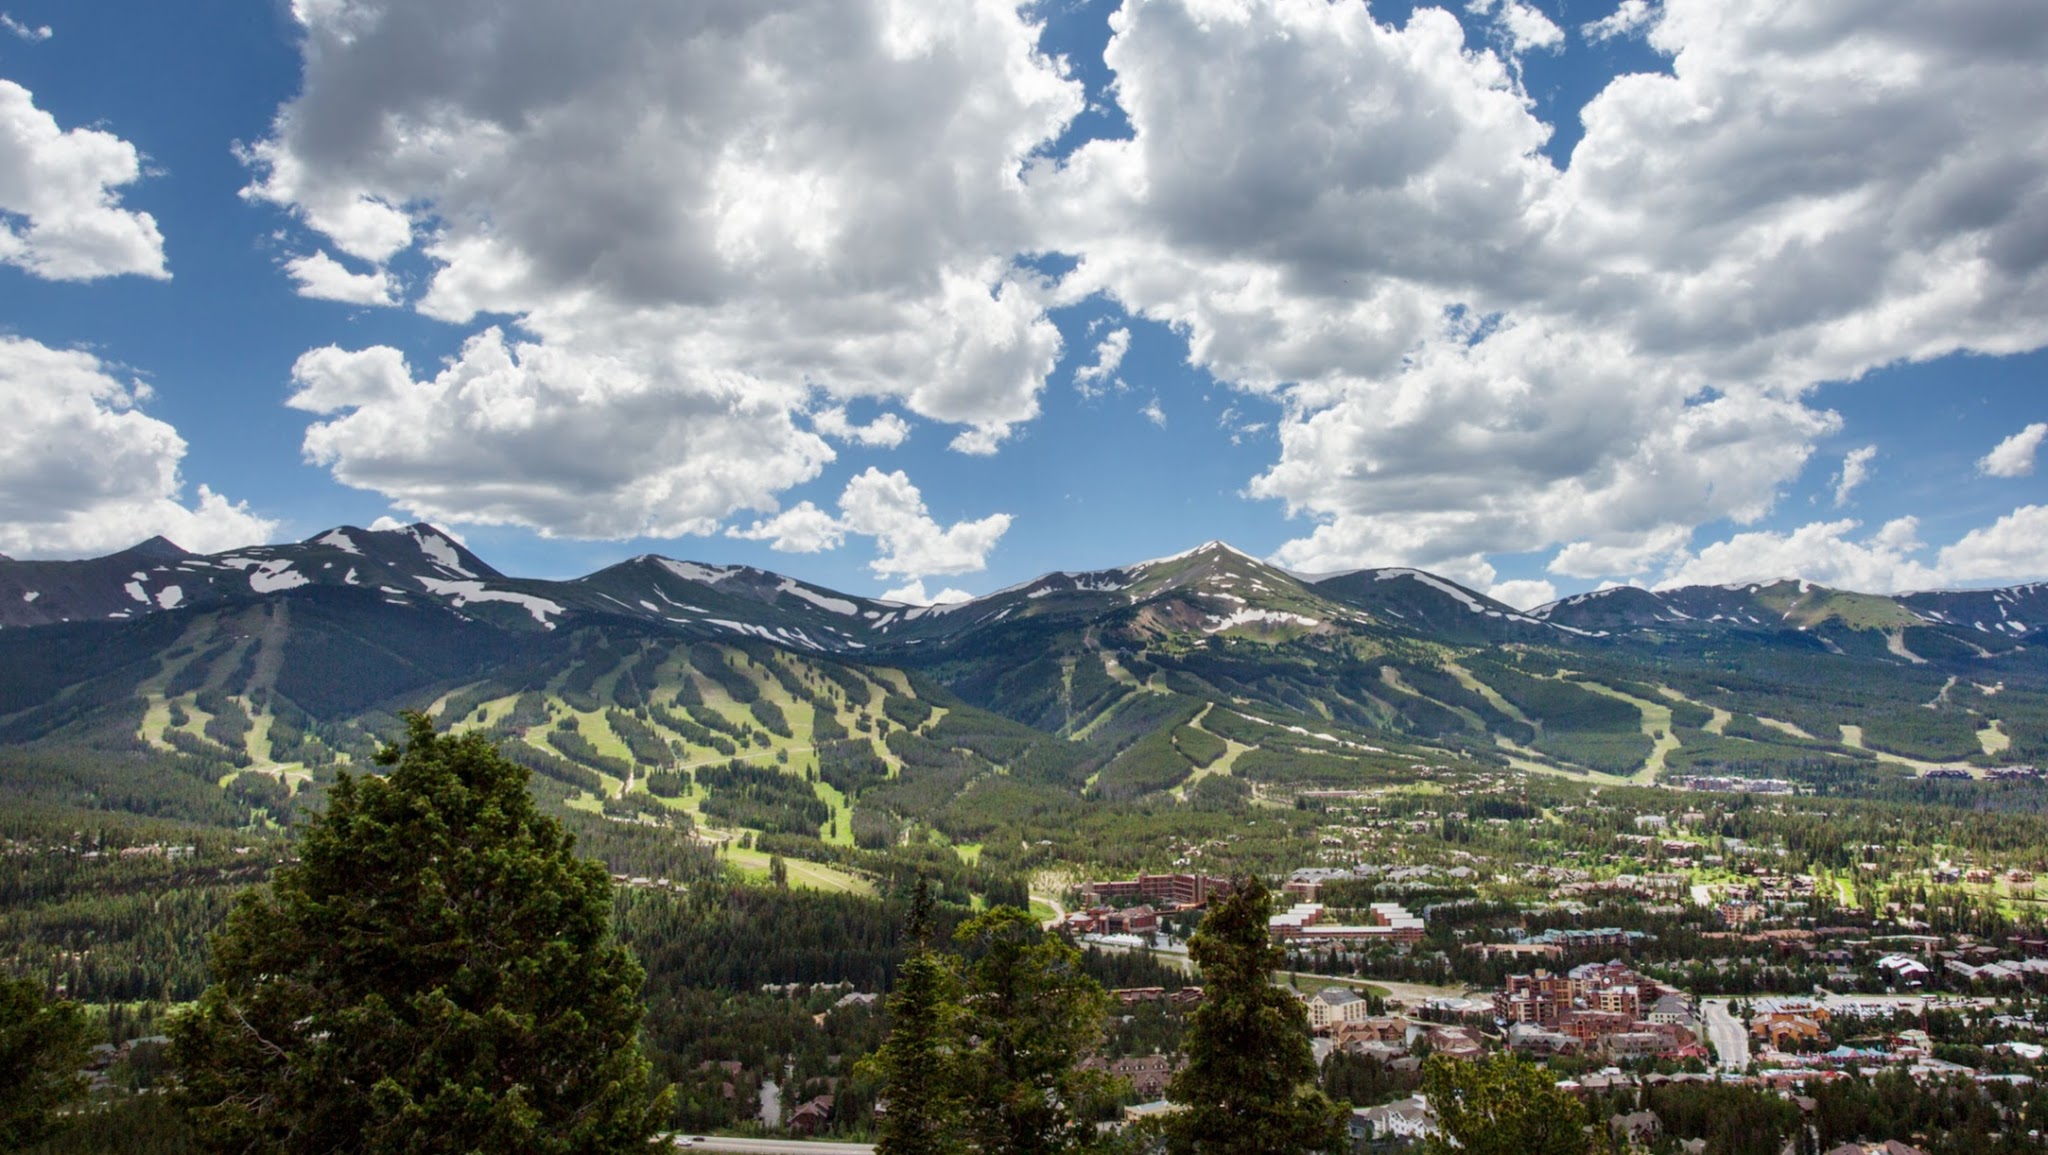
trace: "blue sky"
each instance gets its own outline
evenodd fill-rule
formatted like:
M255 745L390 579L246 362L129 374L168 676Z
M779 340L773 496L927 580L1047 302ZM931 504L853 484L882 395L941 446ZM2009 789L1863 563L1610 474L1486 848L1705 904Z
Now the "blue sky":
M639 552L760 565L861 594L983 593L1050 569L1110 566L1220 538L1303 571L1418 564L1523 605L1613 582L1663 584L1793 575L1873 591L2048 578L2048 502L2033 456L2048 431L2048 149L2038 130L2048 17L1985 1L1926 16L1856 0L1366 4L1345 0L953 0L618 3L597 19L560 0L398 5L381 0L72 4L8 0L0 51L0 298L0 551L78 557L160 532L200 549L422 516L454 530L506 572L569 577Z

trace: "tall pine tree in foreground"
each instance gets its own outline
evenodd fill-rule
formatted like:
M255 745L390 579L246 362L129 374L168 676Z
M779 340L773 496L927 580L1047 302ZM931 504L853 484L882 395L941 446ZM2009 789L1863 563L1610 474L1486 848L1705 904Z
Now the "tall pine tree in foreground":
M1110 1001L1107 991L1083 969L1081 954L1070 942L1044 934L1026 910L998 905L960 926L955 938L969 952L963 975L963 1043L957 1075L965 1111L962 1126L972 1150L993 1155L1066 1155L1099 1149L1099 1137L1087 1110L1114 1101L1108 1075L1080 1069L1078 1060L1100 1044Z
M1425 1061L1422 1091L1436 1114L1439 1132L1424 1143L1424 1155L1585 1155L1597 1145L1605 1147L1605 1133L1588 1134L1588 1116L1580 1101L1557 1087L1555 1077L1544 1067L1504 1052L1475 1063L1436 1055Z
M927 881L919 878L906 934L913 943L886 1004L891 1028L883 1046L866 1061L880 1083L885 1105L877 1120L876 1155L948 1155L966 1150L960 1134L961 1112L955 1077L959 1039L958 979L951 961L930 946L932 902Z
M16 1150L37 1140L49 1130L58 1112L86 1095L87 1081L80 1073L88 1058L88 1033L83 1012L70 1001L46 1001L39 985L31 980L0 978L0 1150Z
M955 937L966 958L944 955L931 947L931 903L928 885L920 879L907 934L914 945L888 1001L890 1034L866 1067L877 1076L887 1108L878 1115L877 1155L1076 1155L1108 1149L1086 1112L1113 1100L1112 1082L1104 1075L1079 1069L1078 1062L1101 1041L1109 996L1083 968L1080 954L1070 943L1045 935L1024 909L997 905L961 925Z
M342 777L298 841L298 862L279 868L268 888L243 898L212 943L212 986L171 1031L183 1100L210 1147L241 1152L448 1152L597 1153L645 1149L665 1109L638 1043L641 970L610 934L609 880L601 864L579 857L561 824L537 812L525 788L527 773L480 736L438 737L426 716L411 714L406 747L380 755L388 776Z
M1169 1084L1166 1097L1181 1108L1161 1122L1168 1149L1174 1155L1291 1155L1340 1150L1345 1141L1342 1110L1315 1086L1317 1073L1304 1006L1288 991L1272 986L1270 976L1285 954L1270 943L1271 894L1260 879L1240 879L1229 896L1215 903L1189 942L1190 955L1200 967L1205 999L1191 1017L1184 1043L1188 1064Z

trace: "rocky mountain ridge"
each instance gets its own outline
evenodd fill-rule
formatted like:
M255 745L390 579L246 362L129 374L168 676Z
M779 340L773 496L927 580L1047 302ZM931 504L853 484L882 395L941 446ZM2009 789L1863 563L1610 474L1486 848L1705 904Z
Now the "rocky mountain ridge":
M2048 626L2048 582L1994 589L1867 595L1795 580L1653 591L1625 586L1568 597L1524 612L1425 571L1392 566L1310 578L1288 573L1216 540L1172 556L1097 571L1056 571L966 602L918 606L847 594L771 571L642 555L570 581L523 579L501 573L444 532L424 523L387 531L340 526L302 541L197 555L159 537L104 557L71 561L0 561L0 629L19 629L65 622L132 621L156 613L248 602L316 585L373 591L390 604L438 606L463 618L515 630L552 630L583 615L616 616L698 632L754 638L798 650L845 653L945 642L981 627L1042 616L1098 617L1141 606L1136 628L1153 633L1247 631L1280 636L1366 625L1470 640L1628 635L1800 629L1835 623L1856 630L1894 631L1922 626L1955 627L2007 644Z

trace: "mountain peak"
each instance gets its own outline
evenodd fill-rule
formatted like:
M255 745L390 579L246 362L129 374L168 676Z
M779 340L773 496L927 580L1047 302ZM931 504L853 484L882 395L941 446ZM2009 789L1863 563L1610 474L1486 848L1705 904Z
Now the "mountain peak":
M1261 560L1219 539L1213 539L1190 549L1171 555L1139 562L1124 568L1134 570L1188 560L1206 554L1227 554L1265 565Z
M190 552L161 535L157 535L119 552L119 556L135 557L150 560L174 560L191 556Z

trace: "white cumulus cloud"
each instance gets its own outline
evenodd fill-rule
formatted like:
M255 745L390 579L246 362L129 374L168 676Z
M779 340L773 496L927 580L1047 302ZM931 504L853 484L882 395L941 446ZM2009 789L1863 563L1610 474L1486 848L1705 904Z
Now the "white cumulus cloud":
M889 589L881 595L881 600L916 605L937 605L956 604L972 600L973 594L949 586L934 594L928 594L922 580L915 580L903 586Z
M289 212L339 252L382 269L403 255L431 270L415 309L454 324L510 315L531 339L516 358L614 384L580 390L569 419L578 453L582 428L612 428L627 445L616 461L583 463L556 452L492 465L467 489L434 457L444 446L433 436L341 445L317 426L309 442L342 480L470 521L509 521L564 535L710 528L732 508L774 508L770 498L829 456L801 426L822 391L826 411L809 421L814 432L877 446L899 442L908 425L893 414L865 427L835 425L831 407L865 397L956 428L955 451L990 454L1039 412L1039 395L1061 352L1049 285L1018 262L1039 247L1022 174L1082 106L1082 88L1037 47L1038 26L1013 0L910 4L898 0L632 1L593 6L558 0L456 6L379 0L305 0L292 8L304 31L304 87L245 156L254 172L247 196ZM680 421L714 394L731 405L697 438ZM388 427L396 395L372 400L357 416ZM686 458L635 450L658 443Z
M1466 11L1481 15L1491 15L1495 27L1506 39L1511 53L1517 56L1533 50L1553 51L1562 47L1565 40L1564 32L1540 10L1519 0L1471 0Z
M759 520L747 528L731 527L726 530L727 536L739 539L769 542L772 549L782 552L815 553L838 548L844 540L846 529L838 519L807 500L770 518Z
M1633 36L1645 30L1656 17L1656 8L1647 0L1623 0L1616 10L1606 17L1581 25L1580 32L1587 40L1597 43L1621 37Z
M1631 576L1641 574L1684 550L1691 536L1690 527L1668 525L1633 534L1621 534L1570 543L1560 550L1546 568L1550 572L1564 576L1588 579L1612 575Z
M1557 590L1553 583L1544 580L1517 579L1495 583L1485 591L1489 597L1520 610L1529 610L1556 600Z
M1987 475L2004 478L2016 478L2030 475L2034 472L2036 455L2044 439L2048 439L2048 423L2037 422L2004 439L1978 462L1979 472Z
M1887 523L1875 533L1859 539L1853 536L1862 524L1852 519L1807 524L1787 532L1763 531L1738 534L1710 545L1684 561L1656 585L1658 589L1689 585L1758 582L1795 576L1833 587L1882 594L1940 585L1938 571L1914 556L1923 550L1916 520L1907 516Z
M355 273L323 250L290 259L285 263L285 270L295 281L300 295L310 298L373 306L389 306L396 303L396 283L390 274L380 269L366 273Z
M1248 486L1313 526L1277 553L1285 565L1316 570L1401 562L1484 576L1486 554L1588 544L1563 562L1582 571L1597 549L1631 564L1669 552L1672 536L1724 519L1746 526L1766 515L1841 420L1812 402L1813 389L1889 364L1962 352L2013 353L2048 344L2048 145L2029 110L2048 105L2048 10L1996 4L1870 6L1857 0L1680 0L1622 7L1586 34L1644 33L1671 70L1616 77L1581 112L1585 133L1562 168L1540 152L1549 137L1509 55L1471 45L1453 15L1424 6L1402 26L1376 23L1367 5L1278 0L1156 0L1117 11L1107 55L1132 135L1085 144L1058 173L1033 175L1053 246L1081 258L1061 287L1065 300L1098 294L1187 335L1192 362L1231 385L1281 402L1280 458ZM1512 51L1550 43L1550 33L1529 20ZM1515 4L1481 0L1476 8L1512 25Z
M9 13L0 13L0 28L20 39L32 43L38 43L50 40L54 35L54 31L50 25L30 25L17 20Z
M1674 526L1725 518L1751 523L1770 511L1780 480L1797 474L1812 452L1812 440L1838 427L1835 416L1749 388L1692 398L1653 365L1636 375L1605 341L1535 326L1513 326L1475 345L1440 343L1417 352L1407 369L1383 385L1360 385L1341 401L1281 424L1281 460L1248 487L1253 495L1276 497L1322 521L1312 533L1282 545L1282 565L1314 571L1399 563L1477 572L1476 554L1540 549L1557 542L1599 541L1605 550L1653 554L1669 547Z
M872 467L851 479L839 500L842 524L851 532L875 537L882 555L869 564L878 576L902 575L907 577L975 572L986 568L988 556L1013 522L1008 513L996 513L973 521L964 520L943 527L929 515L920 491L901 470L885 474Z
M633 361L509 340L494 327L477 334L437 375L417 378L399 350L381 346L352 351L329 346L303 354L293 367L289 405L321 417L305 434L304 455L345 483L387 495L398 507L423 520L529 527L545 535L598 538L712 533L735 510L775 508L775 493L815 477L834 452L817 434L798 428L791 415L804 400L800 386L779 395L732 376L668 363L653 370Z
M1939 568L1945 582L1995 582L2037 579L2048 574L2048 505L2029 505L2017 509L1988 526L1975 529L1939 552Z
M987 557L1012 523L1006 512L943 527L930 516L919 490L902 470L885 474L872 467L850 479L839 498L836 518L808 501L745 528L727 528L728 537L767 542L777 551L810 553L838 548L849 534L874 538L880 554L869 566L877 575L914 577L979 571L986 567ZM921 592L915 599L884 595L890 600L926 601Z
M0 263L13 264L43 279L73 281L128 274L168 279L161 233L150 213L123 209L117 190L138 181L143 172L135 146L109 132L84 128L60 129L54 117L37 107L30 91L10 81L0 80Z
M843 405L824 409L812 415L812 427L825 436L870 447L894 448L907 439L910 429L908 423L896 413L884 413L865 425L857 425L851 422Z
M1658 589L1697 584L1751 582L1796 576L1838 588L1882 594L1934 588L2037 579L2048 574L2048 505L2021 506L1990 525L1970 529L1954 542L1934 550L1920 540L1918 520L1906 516L1887 522L1873 534L1858 536L1862 524L1852 519L1811 523L1788 531L1741 533L1685 557L1658 584Z
M1490 31L1470 38L1455 14L1423 5L1401 26L1377 22L1368 4L1296 0L1147 0L1118 7L1105 60L1132 131L1051 161L1042 154L1082 109L1082 85L1038 48L1035 7L1010 0L746 0L404 4L391 0L299 0L305 86L248 155L252 198L279 206L321 237L317 250L370 266L428 269L414 309L460 326L500 321L519 343L486 329L449 370L420 382L386 350L312 350L293 402L320 415L306 442L313 460L417 513L589 536L714 531L740 510L769 515L843 443L900 444L909 417L951 426L955 452L993 454L1030 420L1063 349L1047 310L1096 298L1185 336L1194 368L1276 404L1278 456L1246 485L1303 525L1276 556L1297 569L1416 563L1489 587L1494 553L1558 549L1552 573L1593 579L1710 562L1685 550L1698 527L1731 521L1751 555L1775 548L1756 527L1842 424L1815 390L1899 362L2048 345L2048 145L2031 110L2048 106L2048 8L1983 0L1925 6L1849 0L1629 0L1579 30L1589 40L1642 35L1670 68L1614 78L1580 111L1584 135L1563 162L1520 77L1519 54L1560 48L1565 33L1527 0L1474 0ZM1131 330L1116 327L1073 373L1083 393L1114 382ZM1856 527L1800 539L1853 572L1845 547L1879 548ZM947 556L945 531L884 546L885 557ZM770 542L807 538L789 512L755 523ZM1073 272L1048 280L1022 262L1044 252L1072 257ZM865 400L892 412L856 427L842 408ZM387 281L323 281L366 298Z
M192 551L211 552L268 540L278 524L201 484L188 502L180 467L188 446L172 426L139 410L148 388L116 379L111 368L88 353L54 349L24 338L0 336L0 551L14 556L59 557L110 552L160 534Z
M1837 508L1845 505L1855 490L1873 475L1872 463L1877 453L1876 445L1855 448L1845 455L1840 471L1835 477L1833 501Z
M1091 396L1099 393L1115 380L1119 368L1130 347L1131 333L1128 328L1119 327L1107 334L1097 346L1094 362L1077 369L1073 376L1074 385L1085 396Z

